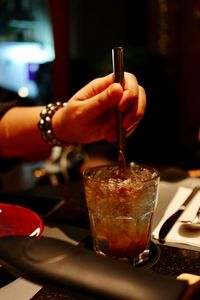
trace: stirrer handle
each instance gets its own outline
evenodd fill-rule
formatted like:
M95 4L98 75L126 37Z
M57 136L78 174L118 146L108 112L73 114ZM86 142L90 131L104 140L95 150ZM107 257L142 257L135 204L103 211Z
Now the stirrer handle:
M113 70L115 78L115 82L120 83L123 88L124 80L124 71L123 52L123 48L121 47L116 47L112 49L112 54ZM117 123L118 129L117 127L118 137L118 156L120 172L121 173L123 174L123 172L125 169L125 133L122 126L122 115L118 109L117 112Z

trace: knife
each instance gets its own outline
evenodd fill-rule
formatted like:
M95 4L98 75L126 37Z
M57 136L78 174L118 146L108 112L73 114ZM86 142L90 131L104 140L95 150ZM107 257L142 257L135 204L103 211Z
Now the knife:
M159 232L159 242L161 243L165 243L165 238L174 225L185 209L186 207L189 203L200 190L200 187L194 187L191 193L190 194L178 210L167 219L161 227L160 231Z

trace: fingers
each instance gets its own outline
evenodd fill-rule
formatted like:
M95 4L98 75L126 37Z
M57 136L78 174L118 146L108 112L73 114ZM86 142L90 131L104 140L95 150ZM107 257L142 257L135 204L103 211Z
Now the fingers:
M136 92L138 89L138 84L137 79L133 74L128 72L124 72L124 91L129 90L130 92L131 90L134 96L135 92L138 93Z
M119 108L121 112L125 112L130 109L135 111L136 110L137 102L139 94L139 86L136 78L133 74L125 72L124 79L125 77L124 91L123 96L119 104Z
M116 142L117 138L117 133L116 128L117 127L113 128L106 132L105 137L106 141L111 143Z
M146 107L146 94L145 89L141 86L139 86L139 91L138 104L136 113L136 117L138 121L140 121L144 115Z
M80 101L91 98L92 97L96 95L97 95L105 90L111 85L114 83L114 78L113 74L110 74L104 77L100 77L95 79L90 82L75 94L74 97L75 98Z
M95 115L101 114L109 109L113 108L115 106L119 103L119 108L121 112L129 111L129 109L133 111L137 111L137 108L133 106L136 105L137 107L137 102L139 91L137 80L135 76L131 73L125 72L124 75L125 80L124 83L124 92L122 88L119 83L113 83L114 79L113 73L104 77L98 78L90 82L87 86L82 89L81 93L78 94L78 100L85 100L84 103L90 111L96 113Z
M119 104L119 109L122 113L125 112L130 109L131 110L135 109L134 108L134 105L137 104L138 95L139 93L139 89L136 77L133 74L125 72L124 79L125 79L124 84L124 90L122 98Z
M144 114L146 106L146 96L145 91L143 87L139 86L136 79L134 75L126 72L125 75L124 92L121 86L117 83L113 83L104 90L99 93L95 94L96 92L109 84L113 79L111 74L103 78L99 78L90 83L93 85L93 94L94 96L82 102L82 104L85 108L88 118L97 119L102 116L107 112L111 110L118 105L119 110L123 113L123 127L126 131L126 136L129 136L135 129L142 118ZM105 121L108 129L105 133L105 137L107 141L112 142L116 140L116 125L112 121L112 126L110 126L110 118ZM114 110L110 116L113 115L116 117ZM106 77L106 83L103 83L105 80Z
M144 115L146 107L146 94L144 88L140 86L138 86L138 98L132 100L135 100L133 101L132 102L132 110L131 107L124 113L123 124L123 128L128 131L130 132L135 129L135 128Z
M96 117L113 108L118 104L123 94L123 92L122 88L120 84L114 83L102 92L83 102L82 105L87 109L87 113L89 114L93 114L93 117Z
M71 106L74 111L73 115L78 116L77 118L85 127L89 126L90 130L86 133L90 136L90 140L93 140L94 130L93 128L99 128L98 135L95 139L105 138L107 141L112 142L116 141L116 110L112 108L118 107L118 109L123 113L123 127L126 131L126 136L129 136L133 131L143 116L146 106L146 95L144 89L140 86L139 86L136 78L133 74L125 72L124 77L124 91L120 83L114 83L114 75L110 74L104 77L98 78L92 81L73 96L69 102L73 102ZM95 135L97 131L95 130Z
M137 122L135 123L126 130L125 138L126 137L127 138L128 137L133 133L137 126L139 122Z
M78 98L78 100L84 100L92 97L102 92L108 88L108 87L114 83L114 74L112 73L106 76L97 78L93 80L85 86L77 93L75 95L76 98ZM129 90L133 92L133 91L137 90L137 87L138 85L136 77L133 74L126 72L124 74L124 90Z

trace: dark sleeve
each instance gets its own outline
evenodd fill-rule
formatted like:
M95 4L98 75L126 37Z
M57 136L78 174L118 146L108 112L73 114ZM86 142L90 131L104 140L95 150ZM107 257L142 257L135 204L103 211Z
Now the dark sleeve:
M0 157L0 173L2 173L7 172L11 170L21 162L22 160L21 158L9 159L7 159Z
M0 118L4 115L6 111L7 111L11 108L20 104L15 100L12 101L6 102L1 102L0 105Z
M10 170L15 166L22 160L17 158L13 159L6 159L2 157L0 157L0 172L5 172ZM13 101L5 102L1 102L0 105L0 118L11 108L19 105L18 101L14 100Z

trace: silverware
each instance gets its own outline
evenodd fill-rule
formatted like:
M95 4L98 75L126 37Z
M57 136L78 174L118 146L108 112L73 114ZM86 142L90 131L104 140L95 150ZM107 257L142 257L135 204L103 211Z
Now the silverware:
M200 192L200 187L194 187L191 193L184 202L178 210L165 221L161 228L159 232L159 241L160 243L164 243L165 242L165 238L166 236L169 232L180 216L182 214L186 207L193 198L197 193L199 190Z
M181 222L184 226L185 227L190 230L191 228L191 230L193 229L197 230L195 229L200 229L200 206L199 208L196 215L193 220L185 221L187 220L182 220Z
M118 155L119 169L120 177L124 177L125 170L126 166L125 157L125 132L122 126L122 115L118 109L117 111L117 131L118 151ZM121 47L116 47L112 49L112 58L113 70L115 81L115 82L120 83L123 88L124 80L124 72L123 53L123 48Z

